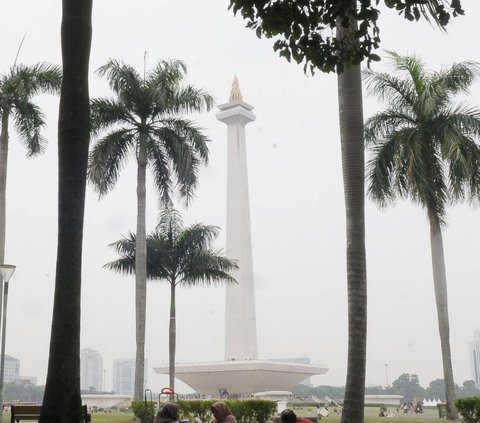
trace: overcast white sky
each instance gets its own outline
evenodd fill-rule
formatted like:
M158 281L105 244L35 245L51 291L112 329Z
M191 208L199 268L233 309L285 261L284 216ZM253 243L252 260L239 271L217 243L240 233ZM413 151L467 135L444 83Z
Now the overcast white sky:
M262 359L304 356L331 368L326 375L313 377L314 384L345 384L347 331L344 210L335 75L304 76L302 68L277 57L268 40L260 40L227 10L228 0L96 0L94 6L91 63L91 96L108 95L108 85L93 72L109 58L122 59L142 70L144 53L148 51L147 66L153 66L157 59L175 58L184 60L189 68L188 81L209 90L220 104L227 101L234 73L238 75L244 100L253 105L258 119L247 127L247 142L259 353ZM367 201L367 259L369 288L367 384L386 385L385 363L390 383L404 372L418 374L423 387L442 374L431 268L428 225L423 211L408 202L383 211ZM11 132L7 198L7 229L6 262L18 265L10 286L7 340L7 353L21 359L21 374L36 376L45 383L55 274L57 193L56 133L58 98L43 96L38 100L46 112L49 125L45 132L50 144L45 155L30 161L15 133ZM81 348L92 348L103 354L107 389L112 389L112 359L134 357L134 280L102 269L102 265L116 258L107 245L136 227L135 162L130 160L113 192L100 201L89 186L85 219ZM451 340L455 379L460 384L471 377L468 342L480 325L478 314L480 221L479 211L462 204L450 210L444 236L450 306ZM402 53L418 53L432 69L463 60L480 60L478 22L480 3L465 0L466 16L455 20L446 35L424 23L408 23L389 10L380 17L382 48ZM12 66L21 37L27 33L19 61L30 64L40 61L60 63L60 1L17 0L0 4L0 73ZM177 359L181 362L221 360L224 355L224 288L180 289L177 295L178 333ZM182 210L187 224L199 221L224 227L226 203L226 126L216 120L214 111L195 117L212 140L209 167L202 170L197 197L188 210ZM149 387L155 390L167 385L167 379L154 373L152 367L168 360L168 291L165 285L149 284L148 291L146 355L149 363ZM148 229L154 229L158 213L157 200L150 184L147 191ZM372 97L365 97L365 118L381 108ZM480 106L480 84L474 84L469 101ZM385 62L375 65L375 70L385 69ZM224 248L224 231L217 244Z

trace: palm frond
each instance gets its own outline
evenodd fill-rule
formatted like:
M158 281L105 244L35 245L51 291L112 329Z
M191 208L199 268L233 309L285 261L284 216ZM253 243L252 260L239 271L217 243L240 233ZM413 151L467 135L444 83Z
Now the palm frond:
M100 196L105 195L115 184L118 178L120 170L126 161L129 148L131 147L135 138L135 132L130 129L122 128L111 132L97 142L90 153L88 169L88 178L98 192Z
M95 98L90 101L91 119L91 129L93 134L96 135L116 124L123 124L130 123L133 125L135 122L129 112L124 106L124 105L113 99L101 98Z
M400 165L402 168L402 163L405 159L402 155L403 151L400 139L390 135L389 139L376 140L375 144L371 145L369 150L373 157L367 161L366 167L366 171L369 184L368 183L367 193L371 199L377 203L382 207L385 207L399 196L404 196L404 185L398 178L398 170L395 168Z
M205 129L197 126L191 121L187 119L179 117L169 117L161 120L161 124L163 128L172 132L179 136L171 138L178 141L180 140L184 143L188 143L199 156L204 164L208 164L209 152L208 144L211 140L201 132Z
M176 90L167 110L165 111L168 113L185 113L209 111L214 105L213 97L209 93L202 89L199 89L191 85L187 85Z
M31 66L27 66L22 64L18 64L12 68L10 73L2 84L4 92L8 92L18 98L23 98L28 99L35 95L42 93L58 94L60 91L62 76L61 67L42 62Z
M107 263L103 267L114 271L118 273L127 274L135 274L135 252L136 236L134 233L130 232L128 236L124 237L117 241L108 245L112 248L119 254L120 258L114 261Z
M188 267L184 267L180 278L178 284L189 286L207 285L208 286L223 283L237 283L235 279L228 273L238 268L235 262L223 256L221 251L206 249L191 256Z
M185 199L187 204L191 199L198 182L198 175L200 166L204 161L202 155L209 154L205 151L207 138L199 131L194 128L186 126L180 129L178 125L170 124L166 122L165 126L156 128L152 131L157 146L154 150L159 150L161 144L166 154L168 155L172 170L176 180L176 186L179 192L180 197ZM199 152L196 148L197 144L201 148Z
M441 87L446 93L454 95L460 93L466 93L479 73L479 65L477 62L469 61L458 63L456 63L446 69L434 73L431 78L430 84L432 85Z
M193 252L205 249L209 247L219 234L219 227L200 224L195 224L182 231L181 236L178 238L176 246L177 255L186 257L192 250Z
M158 62L154 68L148 72L146 83L149 88L154 91L158 90L163 91L168 91L172 94L176 90L187 72L187 68L184 62L180 60L164 60Z
M362 72L362 77L366 84L367 90L382 101L386 101L391 104L395 104L400 108L407 110L413 108L416 102L416 93L415 88L409 80L402 80L390 74L374 72L373 70L368 69Z
M387 51L387 56L393 64L396 73L400 73L400 75L406 72L409 76L410 83L415 87L415 92L418 94L422 92L428 80L428 75L425 70L423 61L418 57L414 55L412 56L402 56L395 52L391 51Z
M107 63L99 68L96 72L101 76L106 76L109 85L113 91L123 99L128 96L128 93L137 92L141 90L142 78L135 68L120 61L110 59Z
M416 124L415 117L410 114L409 110L405 111L397 107L390 109L386 109L385 111L379 112L367 119L364 126L364 136L366 145L368 146L373 143L377 142L377 140L384 138L399 128L411 127Z
M172 172L170 168L169 156L163 144L156 142L150 137L147 147L148 165L152 170L154 177L154 184L159 196L160 202L163 205L167 205L171 204L172 184Z
M171 206L167 206L161 211L159 222L157 226L157 231L167 238L172 245L176 244L179 237L183 230L183 221L180 213Z
M27 156L32 157L44 152L46 144L46 141L41 134L40 131L45 124L45 116L37 105L26 99L16 98L13 104L13 116L16 129L20 136L20 139L27 150Z

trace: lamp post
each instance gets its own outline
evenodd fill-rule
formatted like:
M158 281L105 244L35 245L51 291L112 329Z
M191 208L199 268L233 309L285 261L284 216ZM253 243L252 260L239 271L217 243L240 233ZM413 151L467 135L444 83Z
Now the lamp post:
M2 282L4 283L3 311L2 312L2 328L1 347L0 370L0 404L1 408L0 413L0 423L3 423L3 397L4 375L5 352L6 330L6 321L7 309L8 291L9 281L15 270L16 266L6 264L2 264L0 267L0 274L2 278Z
M388 363L385 364L386 380L386 386L388 389L389 384L388 379Z

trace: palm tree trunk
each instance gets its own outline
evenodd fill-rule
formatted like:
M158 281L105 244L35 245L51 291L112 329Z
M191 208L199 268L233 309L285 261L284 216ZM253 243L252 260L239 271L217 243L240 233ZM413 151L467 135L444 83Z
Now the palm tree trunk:
M434 212L430 211L428 213L430 225L430 234L434 288L436 303L439 331L441 343L441 347L447 407L447 418L453 420L458 419L458 412L455 405L455 388L450 347L449 330L448 301L445 263L442 234L440 222Z
M145 134L141 134L139 141L139 151L137 161L137 225L135 255L135 276L136 280L135 291L136 323L136 360L135 375L134 400L142 400L144 387L145 349L146 304L146 198L146 169L147 165L146 144Z
M61 31L63 70L63 78L59 111L58 134L59 189L58 200L58 235L55 291L47 378L40 422L75 423L82 421L82 415L80 389L80 315L82 248L85 198L90 126L88 75L92 28L91 24L92 0L63 0L63 13Z
M361 72L359 66L353 66L338 76L338 90L343 176L346 213L347 268L348 306L348 358L344 405L341 419L342 423L359 423L364 421L364 408L367 320L367 292L365 236L364 201L364 158L363 117ZM340 37L344 37L346 32L342 27L338 31ZM352 29L356 28L356 22L352 20Z
M6 229L6 184L7 174L8 152L8 148L9 136L8 132L9 114L8 110L3 110L1 123L0 144L0 264L4 264ZM0 293L0 301L3 296L3 284L1 284ZM1 314L1 304L0 306L0 316Z
M176 323L175 290L175 281L171 281L171 296L170 309L169 332L169 378L170 388L174 389L175 379L175 364L176 342Z

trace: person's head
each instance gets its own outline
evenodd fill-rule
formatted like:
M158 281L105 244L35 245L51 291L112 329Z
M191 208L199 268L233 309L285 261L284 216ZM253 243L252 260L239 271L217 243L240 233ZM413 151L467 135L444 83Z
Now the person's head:
M286 409L282 411L280 415L280 419L281 423L295 423L297 419L297 417L295 413L290 409Z
M214 417L217 421L221 421L227 416L231 414L232 414L228 407L227 406L223 401L218 401L211 406L211 411Z
M179 408L177 404L171 403L165 403L160 409L157 414L156 423L161 423L174 422L179 420L180 418Z

